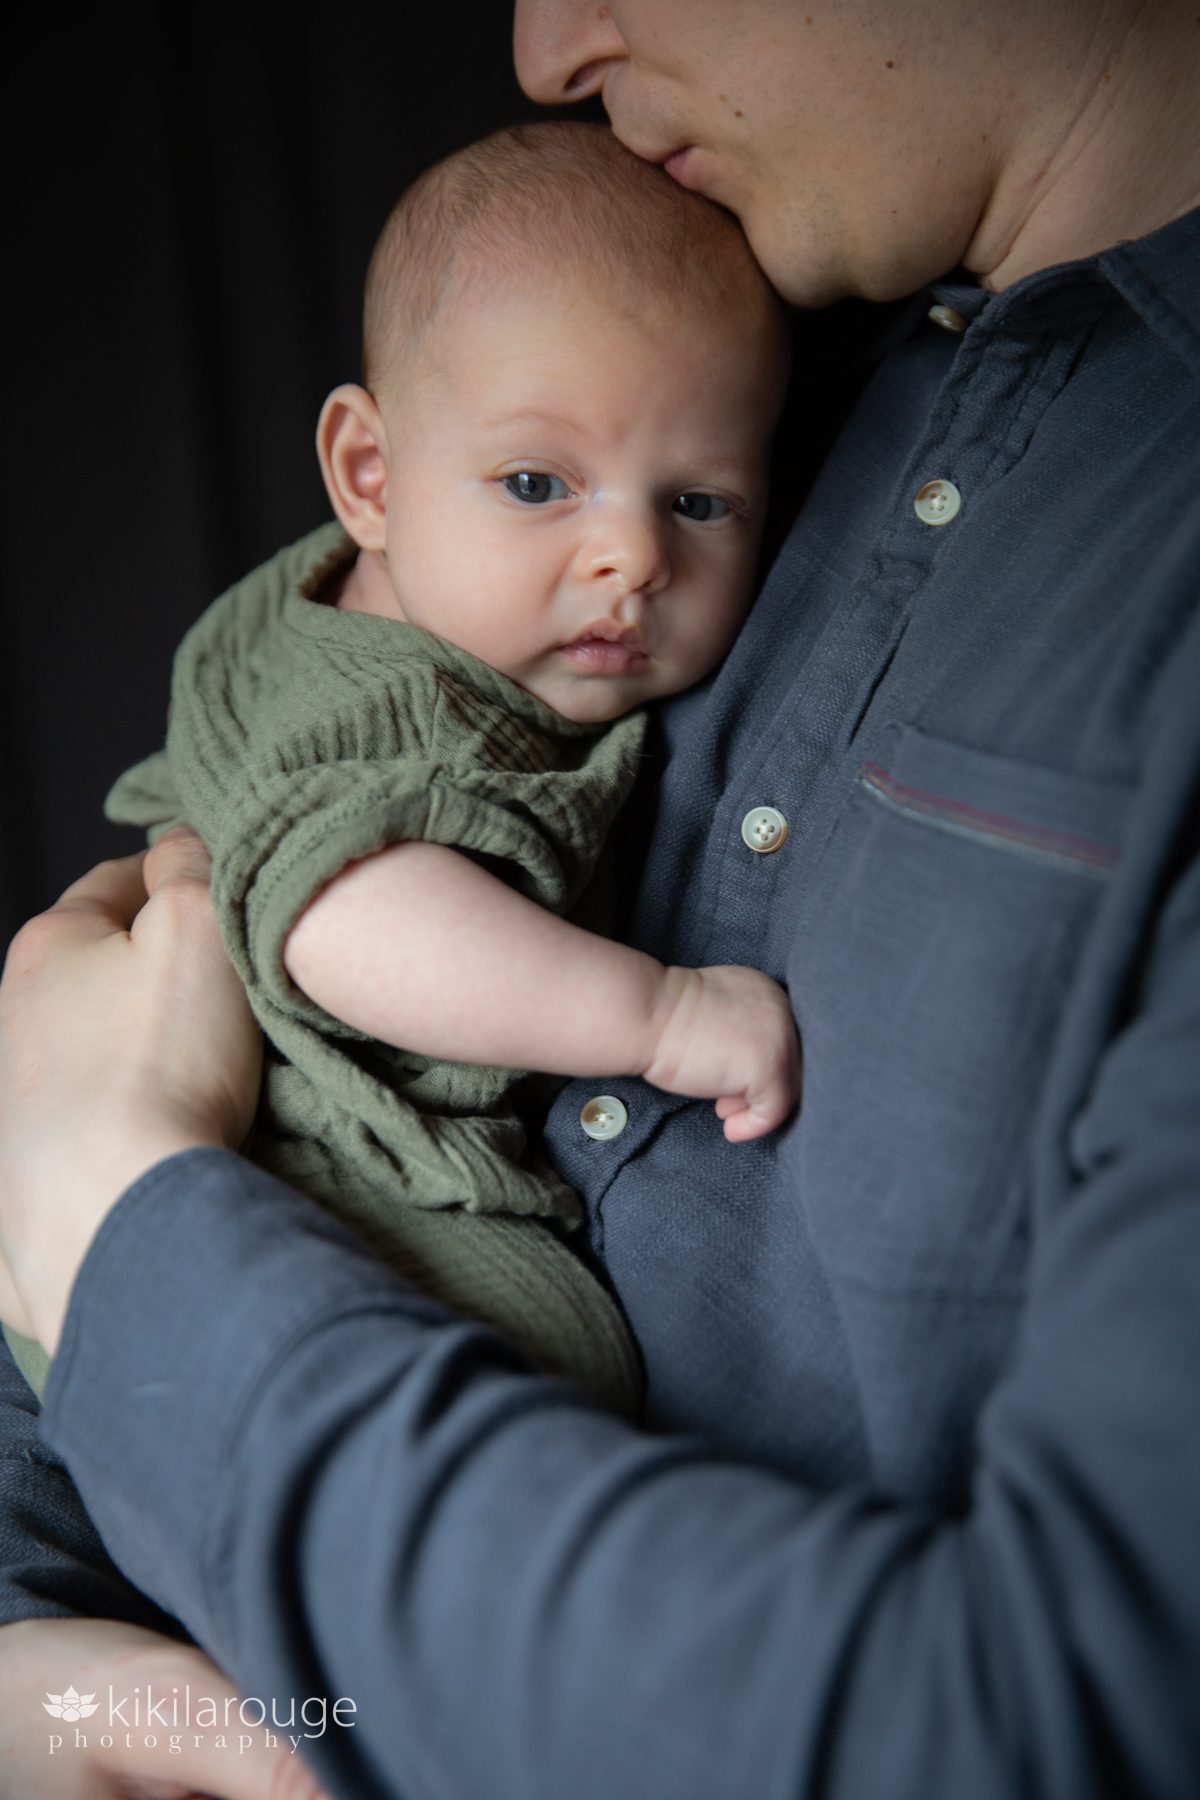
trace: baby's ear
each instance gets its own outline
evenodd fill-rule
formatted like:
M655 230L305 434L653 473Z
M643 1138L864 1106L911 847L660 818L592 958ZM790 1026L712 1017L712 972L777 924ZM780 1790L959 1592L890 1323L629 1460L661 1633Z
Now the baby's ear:
M386 432L377 403L365 389L353 384L342 384L327 397L319 417L316 443L322 474L330 502L340 522L362 550L382 550L385 544Z

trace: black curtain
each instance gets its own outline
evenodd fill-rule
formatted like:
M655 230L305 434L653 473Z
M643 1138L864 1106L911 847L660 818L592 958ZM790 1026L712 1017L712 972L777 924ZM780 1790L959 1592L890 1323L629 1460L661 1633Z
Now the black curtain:
M534 112L511 74L510 11L504 0L457 0L453 8L323 0L285 10L254 3L229 8L176 2L74 11L35 6L21 15L24 47L6 58L10 191L2 553L3 643L0 678L0 950L18 924L100 857L137 847L137 839L102 820L102 796L118 771L162 741L172 648L203 606L229 582L328 515L312 447L317 410L329 387L358 375L360 289L369 249L392 200L421 168L472 137Z

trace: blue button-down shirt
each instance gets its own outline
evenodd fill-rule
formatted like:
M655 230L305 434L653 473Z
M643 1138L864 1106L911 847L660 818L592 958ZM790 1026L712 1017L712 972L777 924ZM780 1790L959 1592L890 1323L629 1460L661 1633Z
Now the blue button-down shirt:
M358 1723L311 1746L330 1790L343 1795L796 1800L1010 1800L1019 1793L1191 1800L1200 1789L1200 1446L1200 882L1197 793L1200 776L1200 213L1147 238L985 297L951 284L938 297L970 320L954 337L913 311L830 454L735 652L708 687L671 707L665 772L643 795L650 854L634 910L634 940L673 960L755 962L788 984L805 1053L805 1092L795 1121L757 1146L726 1146L709 1108L614 1079L630 1123L616 1139L587 1140L577 1115L597 1083L571 1084L550 1120L553 1153L586 1198L597 1245L645 1349L653 1435L640 1434L507 1363L481 1332L452 1323L354 1248L332 1221L225 1152L194 1152L161 1165L119 1202L83 1266L43 1420L122 1564L255 1694L352 1694ZM742 843L740 820L761 804L788 818L787 842L765 857ZM942 525L918 518L913 497L931 479L954 484L962 507ZM27 1551L27 1589L51 1553Z
M918 303L907 339L886 359L814 489L737 647L707 693L678 703L633 923L633 941L670 963L753 963L788 985L806 1058L803 1106L787 1130L752 1146L726 1146L710 1106L613 1080L631 1118L621 1138L596 1144L580 1132L577 1114L596 1083L572 1083L555 1105L549 1135L559 1167L587 1198L595 1239L645 1351L653 1422L694 1426L732 1453L772 1462L824 1487L860 1479L896 1496L962 1497L969 1483L981 1406L1015 1351L1037 1218L1079 1179L1066 1145L1079 1084L1048 1102L1063 1055L1078 1054L1078 1015L1118 913L1126 842L1151 755L1182 723L1163 711L1162 684L1200 594L1200 220L1193 216L1138 247L1029 278L1000 296L946 283ZM741 819L760 803L786 815L787 842L765 857L742 844ZM962 506L944 525L922 522L913 498L939 478L958 489ZM927 315L935 298L968 321L961 335L937 327Z

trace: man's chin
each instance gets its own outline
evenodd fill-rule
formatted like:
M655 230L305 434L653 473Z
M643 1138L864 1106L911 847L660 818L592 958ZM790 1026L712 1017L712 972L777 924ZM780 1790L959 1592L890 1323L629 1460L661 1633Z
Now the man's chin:
M743 222L750 248L771 285L787 305L803 310L820 310L848 297L880 298L864 292L849 272L835 269L815 255L808 256L794 245L780 246L773 242L760 243Z

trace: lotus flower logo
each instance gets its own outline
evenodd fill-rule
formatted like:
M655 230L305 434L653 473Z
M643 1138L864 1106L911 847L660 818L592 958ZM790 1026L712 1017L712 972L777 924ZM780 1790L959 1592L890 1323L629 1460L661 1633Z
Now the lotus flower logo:
M54 1717L73 1722L90 1717L98 1710L94 1693L80 1695L72 1684L60 1695L47 1692L47 1700L43 1704L47 1713Z

